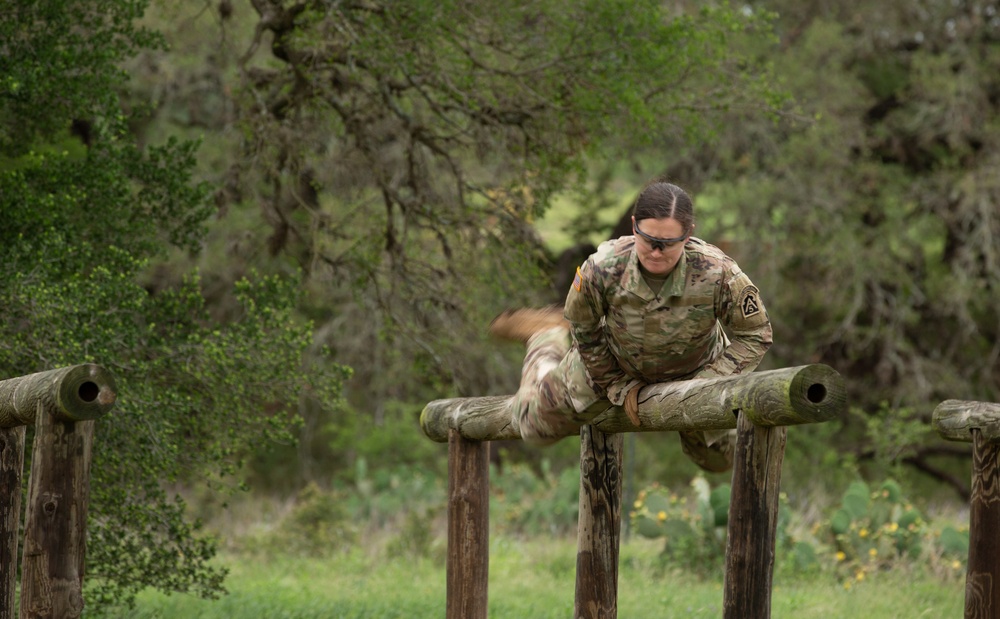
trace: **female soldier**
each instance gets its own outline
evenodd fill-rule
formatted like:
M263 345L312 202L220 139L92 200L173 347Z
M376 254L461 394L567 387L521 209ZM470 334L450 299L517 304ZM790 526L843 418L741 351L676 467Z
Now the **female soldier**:
M503 313L490 324L493 335L528 342L520 389L511 404L524 441L545 445L566 436L604 410L602 398L623 407L634 424L639 426L638 393L643 386L654 383L721 376L753 371L772 343L772 328L757 289L732 259L716 247L692 236L695 225L691 198L677 186L657 179L642 189L633 207L633 235L605 242L578 268L561 316L554 310L521 309ZM724 471L732 466L733 431L679 432L684 452L701 467L710 471Z

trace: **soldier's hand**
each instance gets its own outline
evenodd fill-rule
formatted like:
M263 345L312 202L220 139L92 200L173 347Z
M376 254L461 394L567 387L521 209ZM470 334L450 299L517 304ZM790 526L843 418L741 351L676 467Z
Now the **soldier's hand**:
M643 385L640 384L633 387L626 396L623 407L632 424L637 427L642 426L638 414L638 395L640 390Z

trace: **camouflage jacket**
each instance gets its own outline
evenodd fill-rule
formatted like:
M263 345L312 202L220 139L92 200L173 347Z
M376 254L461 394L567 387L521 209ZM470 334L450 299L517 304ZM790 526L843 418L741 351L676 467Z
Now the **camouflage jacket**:
M692 236L686 243L682 256L658 294L654 294L640 273L633 235L602 243L578 270L565 304L565 317L569 320L574 341L597 394L620 406L633 386L682 379L713 377L753 371L772 343L772 328L757 289L732 258L714 246Z

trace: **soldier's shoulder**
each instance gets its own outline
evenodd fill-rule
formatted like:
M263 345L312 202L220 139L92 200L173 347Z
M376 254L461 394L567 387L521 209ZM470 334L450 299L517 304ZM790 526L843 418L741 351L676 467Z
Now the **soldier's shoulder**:
M697 237L690 237L685 246L689 264L702 270L722 272L726 270L739 269L734 260L718 247Z
M595 265L606 267L622 262L626 261L631 253L634 242L634 237L628 236L624 236L619 238L606 241L600 244L592 257Z
M700 259L707 264L715 264L719 265L728 264L734 264L733 259L725 252L708 242L695 236L691 236L684 247L689 257L694 256Z

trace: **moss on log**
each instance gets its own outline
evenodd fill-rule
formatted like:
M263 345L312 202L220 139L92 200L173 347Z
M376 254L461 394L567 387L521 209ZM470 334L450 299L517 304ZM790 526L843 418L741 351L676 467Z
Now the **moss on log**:
M603 400L594 405L590 411L596 415L589 424L605 433L644 431L680 431L736 428L737 418L733 411L742 410L755 425L766 427L794 425L827 421L846 411L846 388L842 377L829 366L816 364L726 377L654 384L643 388L639 395L639 415L641 427L634 427L621 408ZM511 396L487 396L481 397L444 399L430 402L421 413L420 422L425 435L438 442L447 442L449 429L457 430L464 438L475 440L503 440L520 438L519 428L510 411Z
M34 425L39 406L60 421L79 421L96 419L110 411L116 400L116 386L113 374L101 366L93 364L82 364L0 381L0 429L26 425Z

